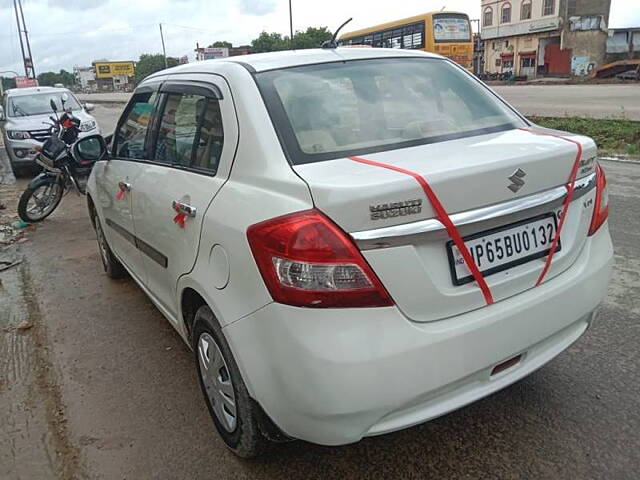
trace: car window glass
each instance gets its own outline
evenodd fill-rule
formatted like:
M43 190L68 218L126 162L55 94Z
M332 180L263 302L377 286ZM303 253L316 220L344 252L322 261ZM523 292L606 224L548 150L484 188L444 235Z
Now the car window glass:
M198 95L188 94L168 94L158 134L155 157L156 161L189 168L203 169L215 173L219 164L223 143L223 127L219 104L217 100Z
M32 95L21 95L9 97L8 102L8 110L7 115L13 117L31 116L35 115L54 114L50 103L52 99L56 104L58 111L67 110L78 111L82 108L73 95L63 91L62 92L34 94ZM62 96L66 93L67 98L63 103Z
M293 163L307 163L367 152L380 151L510 129L525 125L521 119L470 76L450 62L436 59L407 58L403 59L377 59L296 67L260 73L257 78L268 108L276 118L274 125L281 135Z
M147 132L157 96L155 92L146 92L134 95L129 110L116 135L115 144L116 151L115 156L121 158L141 159L145 158L144 145Z
M283 96L285 103L285 109L289 112L290 120L294 129L298 134L298 139L304 151L311 153L323 152L328 148L334 148L349 137L357 135L361 128L360 122L361 116L359 110L367 106L358 102L351 79L347 78L330 79L320 86L318 91L298 89L298 85L294 84L283 86L286 92Z

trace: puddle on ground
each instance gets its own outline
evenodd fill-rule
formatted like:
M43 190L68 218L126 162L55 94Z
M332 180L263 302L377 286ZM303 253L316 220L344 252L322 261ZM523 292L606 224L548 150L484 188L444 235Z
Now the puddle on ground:
M28 305L28 301L25 297L26 265L24 263L0 272L0 478L17 479L43 479L56 478L54 439L47 420L47 402L38 383L37 358L36 319L30 318ZM31 328L19 331L15 328L22 325L34 324Z

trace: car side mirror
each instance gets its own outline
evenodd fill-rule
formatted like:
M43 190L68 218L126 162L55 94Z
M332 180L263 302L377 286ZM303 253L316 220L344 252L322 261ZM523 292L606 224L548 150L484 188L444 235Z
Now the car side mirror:
M56 103L54 99L50 99L50 106L53 112L57 112L57 107Z
M90 112L94 110L95 110L95 105L91 103L86 103L84 106L84 108L86 112Z
M104 137L101 135L91 135L81 139L74 144L72 151L73 157L80 163L92 163L106 158L108 153L106 143Z

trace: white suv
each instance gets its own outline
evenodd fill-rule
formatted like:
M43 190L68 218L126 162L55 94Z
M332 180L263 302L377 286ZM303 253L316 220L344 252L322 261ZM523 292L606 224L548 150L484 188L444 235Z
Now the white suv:
M586 331L607 291L612 265L612 246L606 220L608 211L605 175L596 161L596 146L590 138L542 129L530 123L479 81L446 58L420 52L383 49L325 49L244 56L181 66L152 75L138 87L119 122L107 160L97 162L89 182L89 206L106 272L115 278L128 271L194 351L203 393L217 429L228 446L241 456L256 455L271 440L302 439L324 445L339 445L418 424L480 399L526 376L562 352Z
M0 106L0 120L2 127L5 147L14 170L19 171L37 166L34 160L38 149L50 137L50 117L54 115L50 102L53 100L59 108L71 111L75 117L81 121L80 128L80 138L101 133L94 117L88 113L95 109L93 104L81 104L73 94L67 88L47 87L32 87L30 88L12 89L7 91Z

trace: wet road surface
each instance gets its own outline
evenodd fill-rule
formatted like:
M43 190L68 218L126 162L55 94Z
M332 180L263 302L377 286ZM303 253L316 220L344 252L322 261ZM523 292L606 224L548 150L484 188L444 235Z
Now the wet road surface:
M272 453L252 461L241 460L228 452L214 430L197 384L192 353L132 280L113 281L103 276L94 236L83 199L70 194L48 220L29 233L31 241L19 247L28 260L9 283L23 281L23 289L12 287L1 300L18 309L22 291L33 292L32 329L21 334L33 340L30 352L48 346L47 354L41 356L44 381L60 394L52 407L61 409L61 419L53 423L44 410L41 421L58 443L58 453L53 452L51 477L70 478L140 479L309 478L530 478L635 479L640 465L640 378L639 366L640 304L640 164L605 163L611 190L611 226L618 266L599 322L577 343L538 372L508 388L463 409L417 427L342 447L322 447L299 442L278 446ZM7 397L0 385L0 420L6 419ZM22 426L9 428L1 423L2 435L15 436ZM30 478L9 469L2 478ZM37 455L48 447L35 445ZM61 436L50 430L65 427ZM2 464L11 459L2 452ZM6 335L18 335L9 328ZM8 270L0 276L4 283ZM24 456L12 461L24 462Z

